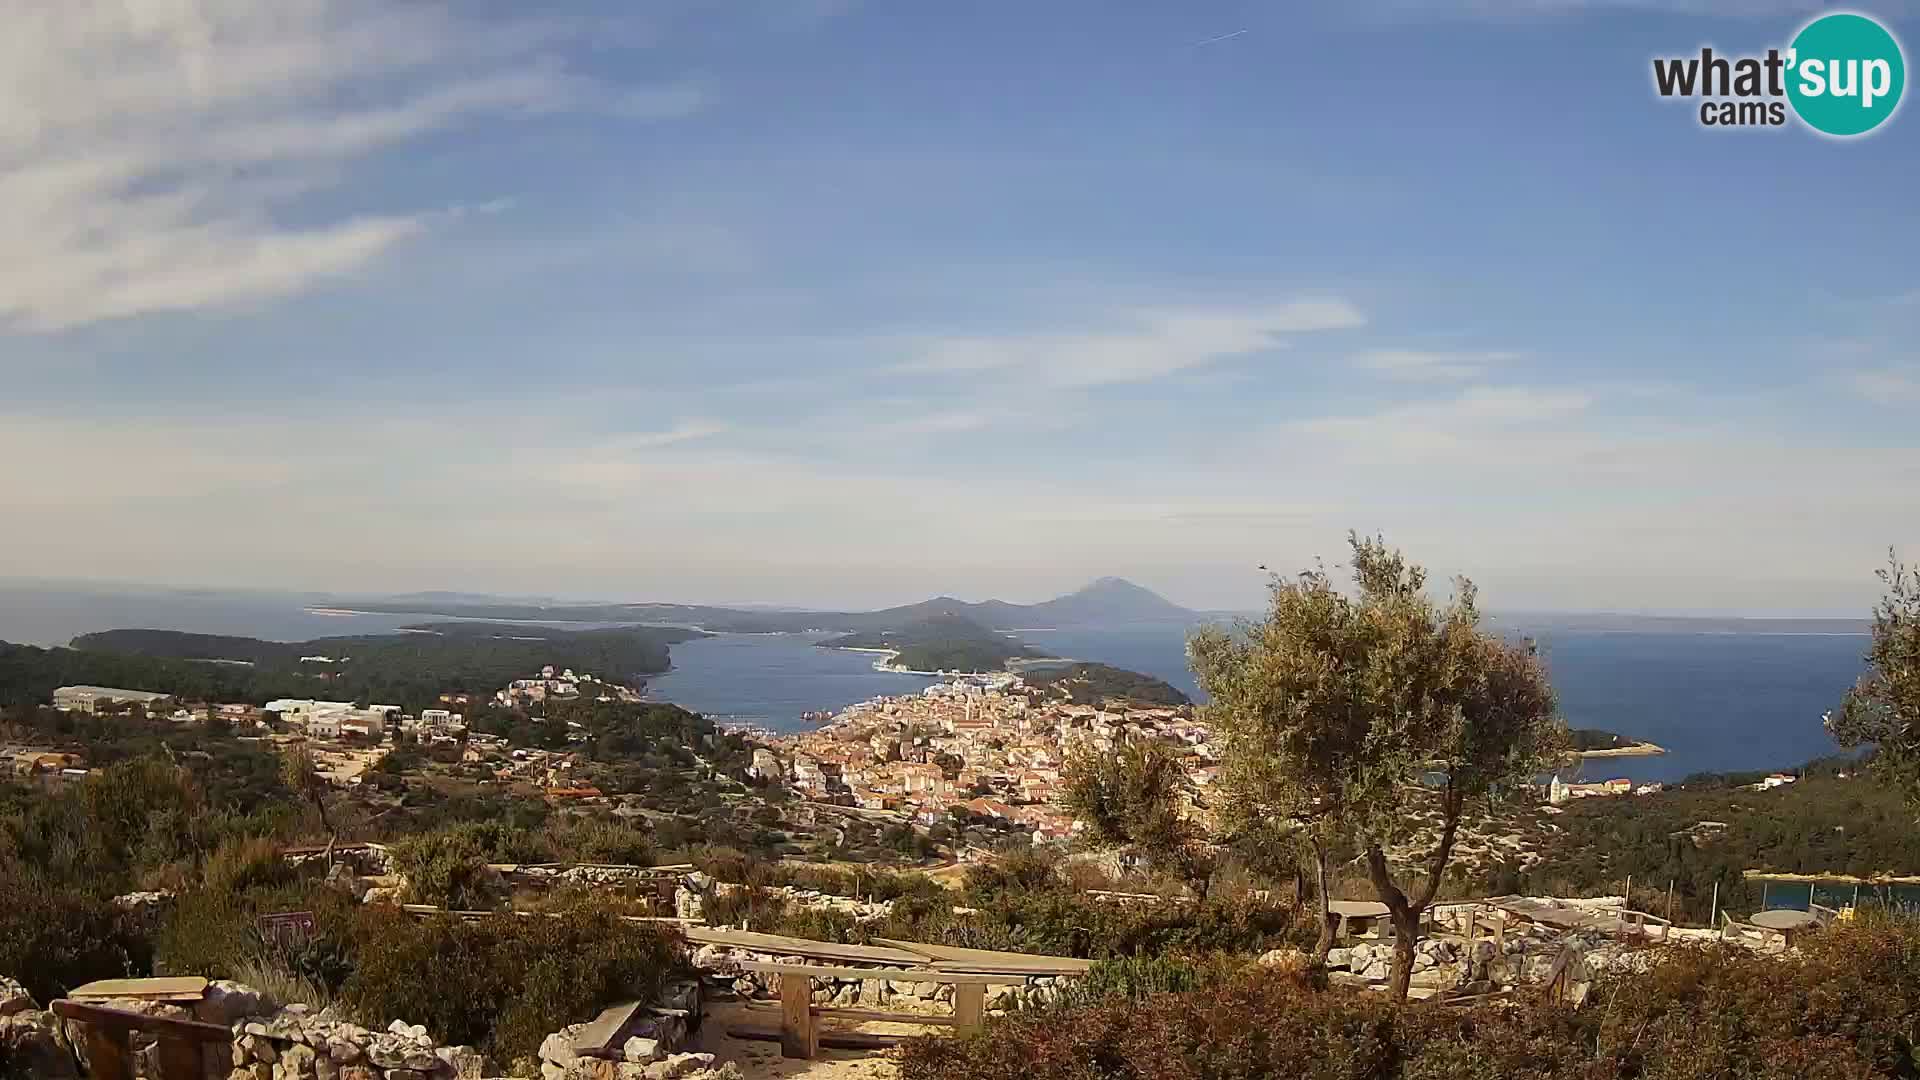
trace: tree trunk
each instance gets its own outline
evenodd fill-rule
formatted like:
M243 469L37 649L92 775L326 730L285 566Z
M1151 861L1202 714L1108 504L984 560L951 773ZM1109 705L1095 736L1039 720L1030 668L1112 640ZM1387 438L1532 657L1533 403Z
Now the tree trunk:
M323 795L316 794L314 800L322 825L328 835L328 839L323 857L326 870L330 874L334 864L334 856L336 841L336 834L325 808Z
M1403 1003L1407 998L1418 931L1420 909L1412 905L1405 894L1392 880L1384 854L1378 845L1370 845L1366 850L1366 859L1370 877L1379 900L1388 907L1391 920L1395 930L1395 944L1390 976L1389 992L1392 1000Z
M1404 903L1390 910L1395 932L1395 945L1390 975L1389 992L1391 999L1397 1002L1404 1002L1408 999L1420 918L1420 914Z
M1337 923L1329 910L1330 897L1327 853L1323 842L1315 838L1312 843L1316 872L1316 907L1319 918L1319 934L1313 956L1315 966L1324 967L1334 943Z

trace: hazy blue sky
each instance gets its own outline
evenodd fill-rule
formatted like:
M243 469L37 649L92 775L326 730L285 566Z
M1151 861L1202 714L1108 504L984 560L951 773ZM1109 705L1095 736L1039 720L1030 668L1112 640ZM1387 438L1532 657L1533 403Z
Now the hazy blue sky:
M1029 600L1118 573L1196 607L1257 603L1261 574L1338 553L1346 529L1381 530L1439 573L1471 573L1497 608L1860 614L1888 544L1920 557L1919 119L1910 106L1875 136L1842 144L1800 129L1714 132L1651 92L1650 56L1784 45L1810 6L1768 2L949 0L638 0L598 4L365 0L4 0L0 95L0 569L6 574L350 590L447 588L675 600L880 604L941 592ZM1911 7L1867 5L1910 42Z

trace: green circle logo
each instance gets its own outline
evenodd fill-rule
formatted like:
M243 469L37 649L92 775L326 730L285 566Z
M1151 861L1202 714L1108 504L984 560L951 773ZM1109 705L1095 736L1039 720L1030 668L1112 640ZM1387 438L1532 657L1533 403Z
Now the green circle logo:
M1811 127L1829 136L1848 137L1867 133L1886 121L1897 109L1904 87L1904 58L1898 43L1891 33L1870 17L1849 13L1833 13L1813 20L1793 39L1788 56L1788 97L1796 114Z

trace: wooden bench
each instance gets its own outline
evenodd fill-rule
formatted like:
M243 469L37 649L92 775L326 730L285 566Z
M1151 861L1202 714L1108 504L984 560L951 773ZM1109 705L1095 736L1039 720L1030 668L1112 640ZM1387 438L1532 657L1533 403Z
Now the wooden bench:
M218 1043L221 1048L215 1060L224 1062L232 1035L228 1027L194 1021L164 1018L65 999L54 1001L50 1007L55 1016L81 1024L89 1077L93 1080L134 1080L134 1065L130 1035L137 1030L157 1036L159 1080L201 1080L205 1075L205 1046Z
M797 964L744 961L737 964L743 971L778 976L781 1020L778 1035L783 1057L809 1059L816 1057L821 1043L820 1018L831 1018L921 1024L949 1025L964 1034L979 1030L985 1014L985 993L987 985L1025 985L1025 975L942 971L931 968L865 968L825 967ZM954 1008L951 1017L928 1016L863 1009L820 1006L812 1004L813 978L941 983L954 985ZM769 1033L737 1027L729 1032L739 1038L773 1038Z

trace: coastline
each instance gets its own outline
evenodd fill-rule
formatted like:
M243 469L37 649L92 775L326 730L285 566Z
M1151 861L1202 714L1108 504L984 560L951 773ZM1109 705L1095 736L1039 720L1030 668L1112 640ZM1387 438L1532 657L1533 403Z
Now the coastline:
M932 678L987 678L1010 673L1005 671L980 672L976 671L933 671L907 668L893 662L900 654L899 650L869 647L828 646L834 651L874 654L880 657L872 663L873 670L891 674L901 674Z
M1584 758L1647 757L1663 755L1668 752L1665 748L1654 743L1642 741L1626 746L1574 752L1577 757Z

